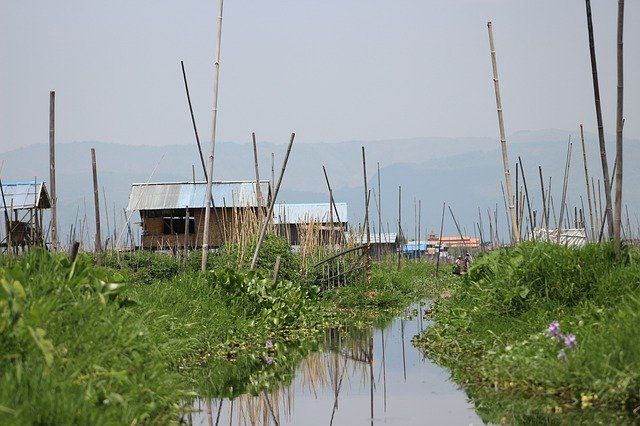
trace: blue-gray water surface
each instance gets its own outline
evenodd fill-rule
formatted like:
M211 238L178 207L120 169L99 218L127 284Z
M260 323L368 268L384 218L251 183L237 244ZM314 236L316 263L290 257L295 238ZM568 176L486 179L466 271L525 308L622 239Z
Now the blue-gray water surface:
M193 412L187 422L197 425L394 425L402 426L419 425L483 425L463 390L450 380L449 371L433 363L411 344L411 338L428 325L422 318L423 307L415 305L403 315L395 319L383 329L365 330L350 333L353 338L340 340L339 345L307 356L297 368L293 383L269 394L264 393L256 397L247 395L231 400L196 401Z

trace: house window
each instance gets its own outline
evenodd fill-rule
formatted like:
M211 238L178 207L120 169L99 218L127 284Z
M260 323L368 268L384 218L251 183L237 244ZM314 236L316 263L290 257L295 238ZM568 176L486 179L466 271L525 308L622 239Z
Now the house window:
M187 226L188 226L188 234L195 234L195 217L184 218L186 217L163 217L163 235L180 234L184 234Z

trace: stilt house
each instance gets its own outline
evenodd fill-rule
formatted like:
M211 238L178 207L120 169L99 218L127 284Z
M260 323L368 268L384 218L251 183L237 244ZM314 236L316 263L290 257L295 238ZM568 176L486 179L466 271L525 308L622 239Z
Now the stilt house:
M2 183L0 193L2 198L0 207L3 211L4 227L4 236L1 244L3 248L12 249L17 252L20 247L23 251L28 246L44 246L46 238L43 225L44 210L51 208L51 201L44 182L35 181Z
M133 184L130 192L127 210L131 212L139 211L142 229L141 248L155 250L202 247L205 226L209 226L209 246L215 248L230 240L248 226L255 226L266 213L271 197L269 181L259 182L259 192L255 181L231 181L213 182L212 189L213 204L210 211L209 223L205 224L205 209L207 201L206 190L206 182L138 183Z

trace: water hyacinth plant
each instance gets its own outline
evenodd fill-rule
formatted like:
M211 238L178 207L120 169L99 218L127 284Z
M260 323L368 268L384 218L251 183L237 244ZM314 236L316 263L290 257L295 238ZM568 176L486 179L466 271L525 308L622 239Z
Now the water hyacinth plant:
M571 350L577 347L577 340L575 334L570 334L564 335L561 331L560 325L558 321L554 319L551 323L548 328L548 335L558 341L563 343L565 348L560 350L558 354L558 359L564 360L568 360L567 352L566 354L565 349Z

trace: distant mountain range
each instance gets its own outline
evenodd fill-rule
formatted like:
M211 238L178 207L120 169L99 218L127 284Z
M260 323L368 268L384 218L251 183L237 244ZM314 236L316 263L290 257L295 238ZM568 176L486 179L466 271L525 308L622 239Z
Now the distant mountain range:
M357 141L311 144L295 141L277 202L328 202L328 192L322 166L326 168L336 201L348 202L349 223L355 227L364 219L364 199L362 146L365 150L368 184L372 197L369 215L372 226L378 233L378 165L380 170L381 214L384 231L397 232L399 187L402 194L402 226L405 234L411 238L417 235L417 210L420 205L420 236L431 230L439 232L443 203L450 207L464 234L477 235L478 208L487 234L488 210L493 214L497 206L500 237L507 239L506 216L501 184L505 180L499 138L452 138L427 137L422 138L376 141ZM63 239L74 223L78 229L86 216L85 234L88 240L94 231L93 191L90 149L96 150L103 230L108 221L113 235L113 223L120 230L131 184L135 182L190 181L204 179L196 143L164 146L138 145L134 146L100 142L75 142L56 145L56 156L59 229ZM558 130L513 133L507 140L511 174L514 190L518 157L522 160L532 209L541 211L539 165L542 169L545 188L550 182L555 205L559 212L568 140L573 141L567 201L572 217L575 207L587 206L581 144L578 133ZM49 181L48 144L38 144L0 154L0 177L4 182L39 179ZM216 145L214 180L253 180L255 176L252 144L223 142ZM625 140L624 202L628 207L631 226L637 232L640 189L636 184L640 178L640 140ZM286 145L258 142L260 179L277 179L281 169ZM585 134L589 171L596 184L602 175L597 135ZM456 234L457 230L447 207L444 233ZM613 136L607 136L610 174L615 153ZM522 173L518 173L518 186L523 187Z

